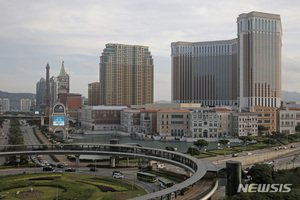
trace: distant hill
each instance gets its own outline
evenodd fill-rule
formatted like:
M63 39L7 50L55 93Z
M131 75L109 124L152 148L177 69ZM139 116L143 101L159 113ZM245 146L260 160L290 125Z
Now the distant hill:
M33 104L35 97L36 99L36 94L30 93L12 93L1 91L0 92L0 98L6 98L10 99L10 104L11 110L19 110L20 106L20 99L31 99Z
M282 100L285 101L300 101L300 93L294 92L282 91Z

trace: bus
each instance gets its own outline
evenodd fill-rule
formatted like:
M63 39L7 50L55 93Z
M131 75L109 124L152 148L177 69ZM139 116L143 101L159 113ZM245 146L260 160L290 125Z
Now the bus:
M174 184L172 181L166 178L158 178L158 183L159 183L161 188L165 189L166 188L172 187Z
M152 182L156 182L156 175L150 173L142 172L138 172L137 175L137 179L144 181L150 182L154 183Z

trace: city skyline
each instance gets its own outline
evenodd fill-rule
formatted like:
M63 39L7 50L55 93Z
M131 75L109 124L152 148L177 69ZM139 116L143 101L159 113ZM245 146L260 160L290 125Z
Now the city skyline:
M47 2L23 1L1 1L1 17L0 22L4 30L0 33L1 51L0 67L1 71L0 78L0 90L11 92L28 92L35 93L35 84L42 77L46 78L45 65L49 63L51 67L50 76L58 76L62 60L65 61L65 67L71 77L71 92L80 93L87 97L89 83L98 81L99 67L99 58L106 43L122 43L134 45L144 45L149 47L154 59L154 100L171 100L171 42L184 41L190 42L222 40L236 38L236 18L239 14L255 11L278 14L281 16L283 29L282 64L282 90L300 92L295 83L300 74L297 70L300 63L299 49L300 41L299 36L300 28L297 22L300 17L298 10L300 3L296 2L291 3L268 1L259 1L248 3L236 1L223 2L223 1L206 2L188 1L190 2L170 1L145 2L135 1L123 2L71 1L60 2L56 1Z

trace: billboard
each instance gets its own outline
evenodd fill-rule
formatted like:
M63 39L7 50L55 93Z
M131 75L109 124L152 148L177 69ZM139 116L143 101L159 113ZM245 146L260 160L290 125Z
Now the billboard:
M39 111L35 111L35 114L38 115L39 115Z
M64 126L65 124L65 117L53 117L53 126Z

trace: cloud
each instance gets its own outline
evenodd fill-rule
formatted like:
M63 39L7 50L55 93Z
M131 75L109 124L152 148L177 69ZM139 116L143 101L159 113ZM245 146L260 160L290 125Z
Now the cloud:
M45 77L45 67L48 61L51 68L51 75L57 76L62 62L64 59L67 72L71 74L71 91L87 96L87 83L99 81L99 57L107 43L135 44L148 46L154 58L155 70L155 99L171 100L170 65L170 42L182 41L195 42L231 39L236 38L236 19L239 14L257 11L280 14L282 19L283 31L283 46L282 51L283 59L283 88L287 90L291 89L300 92L292 83L297 81L299 57L300 33L299 14L300 2L290 1L257 0L249 1L232 0L228 1L214 0L210 1L188 0L184 1L178 0L156 0L150 1L130 0L126 1L120 0L105 1L91 0L84 1L78 0L70 0L60 1L56 0L48 1L29 0L25 1L13 0L0 0L0 24L1 28L0 35L0 68L2 72L0 82L0 90L9 91L22 91L35 92L35 84L41 77ZM4 80L8 82L8 78L2 79L4 74L8 77L20 80L21 84L10 81L4 86Z

